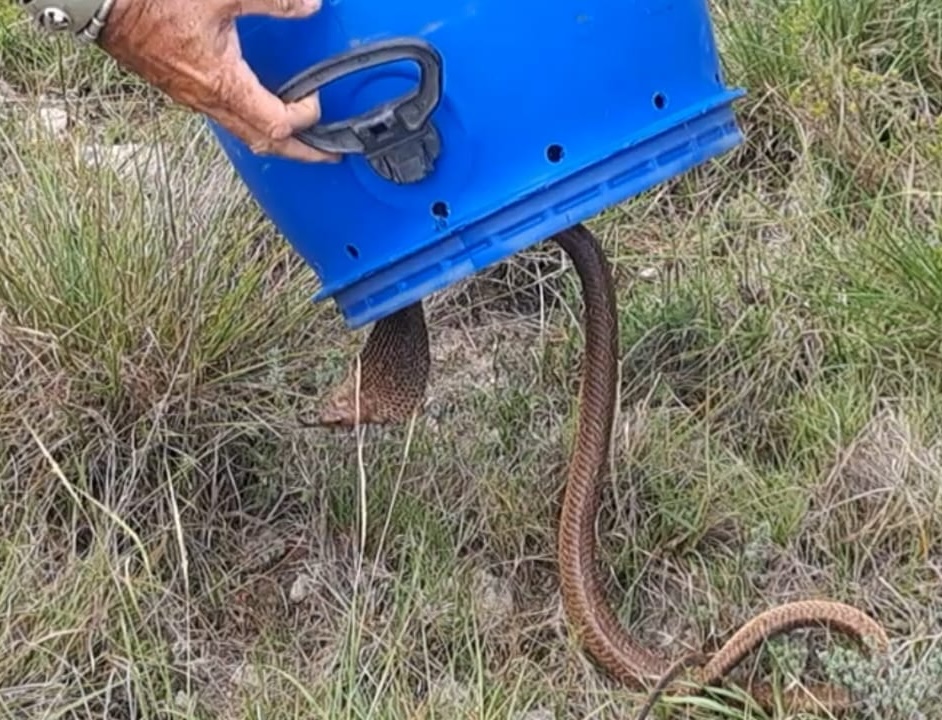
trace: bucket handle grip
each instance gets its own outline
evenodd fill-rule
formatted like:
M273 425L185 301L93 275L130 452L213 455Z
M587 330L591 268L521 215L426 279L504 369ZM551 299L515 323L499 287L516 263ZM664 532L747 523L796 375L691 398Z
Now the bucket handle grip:
M442 93L442 62L440 54L424 39L403 37L384 40L347 50L310 67L294 76L278 89L277 93L284 102L295 102L313 93L325 85L354 72L401 60L414 60L420 67L420 80L417 88L372 110L350 119L312 126L296 133L296 137L309 146L327 152L341 154L363 154L379 175L398 184L417 182L430 173L441 150L440 136L430 118L440 101Z

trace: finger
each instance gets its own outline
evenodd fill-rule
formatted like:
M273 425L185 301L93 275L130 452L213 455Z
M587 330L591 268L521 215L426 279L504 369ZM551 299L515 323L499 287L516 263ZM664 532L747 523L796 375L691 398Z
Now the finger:
M243 85L245 90L253 92L256 98L250 98L247 102L254 102L264 101L270 105L272 99L285 107L288 115L287 120L293 132L309 128L319 122L321 115L321 109L318 92L316 92L293 103L284 103L265 89L260 83L256 75L241 56L241 48L238 38L233 31L230 35L230 45L227 49L226 56L237 60L237 69L233 83Z
M287 103L285 106L288 122L294 132L312 127L320 121L321 115L321 107L319 97L319 93L315 93L300 100L292 103Z
M338 163L343 159L340 155L328 153L312 148L296 138L291 138L274 145L266 154L271 154L304 162L329 163Z
M247 15L252 14L291 18L298 18L310 16L320 10L322 4L322 0L237 0L239 14Z
M214 120L245 143L253 153L263 155L274 155L301 161L321 163L325 162L334 163L339 162L342 158L338 155L324 152L309 146L294 137L289 137L282 140L273 140L259 133L257 129L238 116L227 110L223 110L213 113Z
M264 88L242 57L235 56L232 69L228 71L224 82L219 85L219 95L214 102L217 107L215 117L224 114L238 117L240 123L248 126L249 130L240 134L254 152L262 154L290 152L297 158L316 162L336 160L336 156L291 141L295 132L313 126L320 118L320 104L316 94L293 103L285 103Z
M294 132L305 130L317 124L321 117L321 108L318 94L316 93L297 102L287 104L288 119ZM292 157L317 161L338 161L342 158L339 155L322 151L311 147L291 136L278 146L290 151Z

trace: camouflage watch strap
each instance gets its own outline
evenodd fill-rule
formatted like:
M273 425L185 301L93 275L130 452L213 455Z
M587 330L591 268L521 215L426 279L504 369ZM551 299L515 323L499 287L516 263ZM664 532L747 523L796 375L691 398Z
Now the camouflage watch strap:
M21 4L43 30L56 33L67 32L83 42L91 42L96 41L115 0L21 0Z

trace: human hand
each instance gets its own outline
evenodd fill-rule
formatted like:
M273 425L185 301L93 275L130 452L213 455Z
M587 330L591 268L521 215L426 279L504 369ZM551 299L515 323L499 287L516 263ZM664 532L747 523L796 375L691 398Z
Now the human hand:
M254 14L293 18L308 17L320 9L321 0L116 0L99 40L100 46L121 65L164 92L173 100L211 118L248 144L253 152L315 162L336 161L338 157L309 147L291 135L315 124L320 120L320 106L317 94L287 105L263 87L242 57L234 22L239 15Z

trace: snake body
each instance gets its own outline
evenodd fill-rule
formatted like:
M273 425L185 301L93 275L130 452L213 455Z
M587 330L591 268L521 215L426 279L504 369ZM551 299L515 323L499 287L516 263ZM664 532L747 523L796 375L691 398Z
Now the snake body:
M580 224L551 237L570 256L583 288L585 344L577 430L569 464L559 525L557 552L564 609L574 632L599 665L623 684L652 691L641 716L645 716L654 702L684 671L692 671L691 682L700 687L715 685L769 637L804 627L827 627L856 639L864 650L885 650L888 640L882 627L862 611L842 603L820 600L799 601L772 608L747 622L713 655L692 654L672 663L642 646L622 627L606 597L596 558L595 520L599 509L599 484L605 472L615 410L618 348L615 292L610 267L595 236ZM424 403L430 363L427 330L421 301L376 322L356 363L323 407L317 424L350 427L361 424L406 422ZM825 707L833 712L849 707L852 698L842 688L818 684L801 693L791 689L782 695L785 704L795 710ZM765 683L750 686L750 694L766 709L774 707L773 689Z

